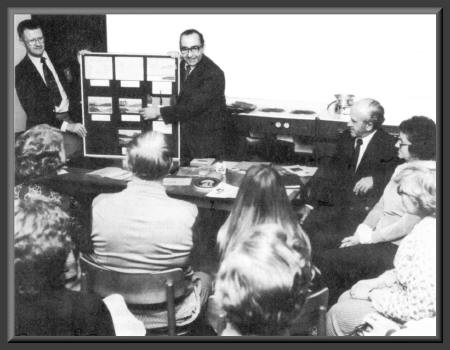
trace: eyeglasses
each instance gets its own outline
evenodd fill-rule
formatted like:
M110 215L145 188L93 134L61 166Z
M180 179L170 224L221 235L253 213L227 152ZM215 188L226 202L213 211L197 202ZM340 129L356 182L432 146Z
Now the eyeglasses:
M412 144L408 143L403 143L401 139L399 138L397 138L396 141L396 145L398 145L400 147L404 146L408 146Z
M189 50L192 54L198 54L202 46L195 46L191 47L181 47L180 50L181 54L184 55L188 54Z
M44 37L38 37L40 38L36 38L31 40L25 41L29 44L36 45L37 43L41 43L44 42Z

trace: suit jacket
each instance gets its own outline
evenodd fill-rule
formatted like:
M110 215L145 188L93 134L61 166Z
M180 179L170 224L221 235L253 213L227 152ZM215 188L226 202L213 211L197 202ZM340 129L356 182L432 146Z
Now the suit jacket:
M311 181L311 191L307 202L315 207L322 205L344 207L342 206L352 207L356 209L362 209L366 212L374 206L381 196L395 168L398 164L397 151L395 147L396 138L379 128L373 136L362 157L356 173L351 166L355 138L351 136L349 130L344 131L337 141L336 151L326 169L320 169ZM354 185L361 179L372 175L374 183L373 188L363 195L355 195L353 192Z
M181 90L175 105L161 108L161 115L166 123L181 122L181 130L182 144L186 147L190 157L206 157L212 155L221 155L224 142L223 138L224 132L226 111L225 92L225 79L223 71L210 59L204 55L202 59L185 80L185 68L183 63L181 66Z
M114 336L115 333L111 315L107 307L98 296L89 294L70 291L64 289L46 292L35 296L25 296L16 294L15 303L15 334L28 336Z
M27 54L15 68L15 85L18 97L27 115L26 128L28 129L36 125L45 123L59 128L63 122L56 118L54 107L50 97L50 90L46 85L44 81ZM58 75L60 81L67 94L65 75L52 59L52 63Z

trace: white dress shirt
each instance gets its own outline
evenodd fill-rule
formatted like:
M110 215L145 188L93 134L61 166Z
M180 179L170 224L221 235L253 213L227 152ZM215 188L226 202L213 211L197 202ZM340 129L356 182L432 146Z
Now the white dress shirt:
M363 142L360 147L360 150L355 170L356 171L358 167L366 149L372 138L376 132L376 129L375 131L365 136L360 138ZM355 139L354 147L356 147L356 143L358 138Z

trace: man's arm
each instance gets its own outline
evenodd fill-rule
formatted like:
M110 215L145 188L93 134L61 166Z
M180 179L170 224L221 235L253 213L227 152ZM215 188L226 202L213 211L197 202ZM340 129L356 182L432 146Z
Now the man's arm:
M187 120L191 120L202 115L203 112L211 108L211 105L222 103L225 87L225 80L223 72L218 70L208 72L203 78L202 84L187 91L184 91L185 95L183 100L173 106L162 107L160 111L162 117L166 123L181 122Z

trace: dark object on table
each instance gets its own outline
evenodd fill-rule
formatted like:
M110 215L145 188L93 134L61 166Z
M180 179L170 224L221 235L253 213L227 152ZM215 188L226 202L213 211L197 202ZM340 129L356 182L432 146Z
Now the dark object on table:
M217 186L220 182L218 179L210 177L203 177L201 178L197 178L193 180L193 183L196 188L205 189L211 189Z
M277 113L284 112L285 110L281 108L263 108L261 109L260 110L260 111L265 112L273 112Z
M232 113L248 113L256 109L256 105L241 101L236 101L232 104L227 106L227 109Z
M294 114L304 114L309 115L316 114L316 112L309 110L294 110L289 113Z

